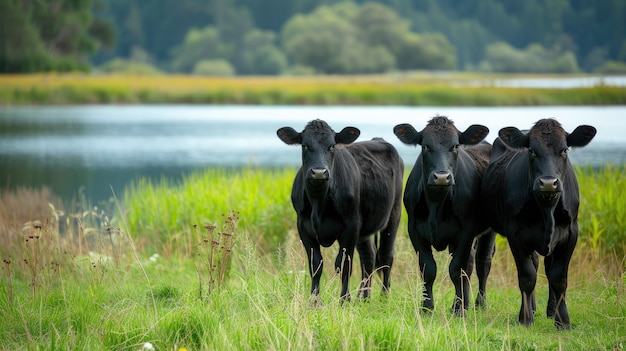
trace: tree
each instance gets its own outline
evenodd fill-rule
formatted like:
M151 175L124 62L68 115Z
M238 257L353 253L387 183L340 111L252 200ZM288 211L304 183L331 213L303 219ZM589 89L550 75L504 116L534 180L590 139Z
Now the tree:
M2 46L0 53L0 70L7 72L31 72L35 71L88 69L88 56L97 50L101 42L110 43L111 39L111 31L106 30L106 22L98 21L95 30L91 30L93 19L91 12L93 4L91 0L24 1L16 0L3 0L0 4L0 39Z
M193 70L193 74L197 75L218 76L230 76L234 75L235 71L234 67L227 61L222 59L218 59L214 60L204 60L198 61L195 65Z
M488 46L486 50L485 60L480 66L486 67L495 72L522 73L573 73L578 71L578 65L575 57L572 52L568 51L563 52L554 48L549 50L536 43L531 44L524 50L519 50L504 42L498 42Z
M197 62L202 60L213 59L224 59L228 57L228 48L221 42L218 30L212 26L208 26L202 29L191 29L187 34L183 43L171 50L172 62L171 66L174 71L191 73Z
M355 43L356 28L341 18L329 6L320 6L311 15L296 15L285 24L282 31L282 40L285 51L293 60L295 64L312 67L321 73L344 73L351 70L345 66L350 64L345 57L348 46Z
M0 2L0 72L29 72L45 70L50 66L49 58L44 49L44 45L37 32L36 28L29 23L30 13L24 11L21 0L8 0Z
M253 29L245 35L242 48L244 59L244 64L241 70L241 74L249 74L272 75L280 74L287 66L287 60L283 52L275 46L275 41L276 33L269 31L265 31L257 29Z
M456 59L454 49L441 34L428 34L420 36L410 31L408 23L390 9L380 4L366 3L360 7L353 3L343 3L332 6L321 6L309 15L297 15L287 22L282 31L283 47L295 64L312 67L321 73L345 74L385 72L396 68L407 69L452 69L456 67Z

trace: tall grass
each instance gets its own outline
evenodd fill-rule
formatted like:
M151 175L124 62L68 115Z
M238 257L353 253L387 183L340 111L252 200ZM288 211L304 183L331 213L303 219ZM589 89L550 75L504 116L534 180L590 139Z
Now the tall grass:
M450 257L445 252L437 253L438 277L435 283L435 310L430 316L420 313L421 289L417 261L403 222L397 241L391 295L382 296L380 277L374 277L372 298L366 303L356 300L344 305L338 297L341 284L331 265L326 265L321 286L322 307L313 307L309 300L310 279L306 270L306 255L295 233L295 217L288 197L295 169L209 170L192 174L178 183L140 181L127 190L114 218L101 227L86 217L82 208L62 214L55 206L44 208L50 194L38 192L0 194L24 214L34 201L45 202L39 218L25 215L28 225L17 222L0 230L0 242L4 268L0 277L0 350L47 349L139 350L148 341L158 350L271 349L360 350L442 350L525 350L544 349L589 350L623 350L626 343L626 269L622 256L605 248L608 242L590 237L591 214L598 216L597 228L605 234L623 235L624 229L609 210L620 207L623 167L613 166L599 170L577 169L581 190L581 240L571 263L567 301L575 329L567 332L557 331L544 315L548 291L545 275L539 274L537 286L538 317L533 327L521 327L517 321L519 295L514 262L507 248L499 244L487 290L488 308L468 311L466 318L453 317L449 311L455 293L446 272ZM218 250L200 246L218 232L230 233L230 244L214 236ZM69 238L58 224L70 218L81 223ZM219 276L219 288L198 293L203 284ZM323 250L326 260L336 256L336 246ZM239 211L236 227L228 222L232 210ZM215 270L200 265L214 255ZM355 296L359 277L354 274L350 286ZM276 236L277 248L262 241ZM477 292L475 277L472 282L472 297ZM226 257L221 247L232 248ZM599 186L586 188L592 182Z
M275 250L295 228L295 217L290 200L291 185L296 172L296 168L268 169L247 168L239 170L213 169L193 173L184 177L182 181L177 183L164 179L156 183L143 178L126 189L124 200L131 231L138 234L139 239L161 246L171 247L180 246L180 240L190 233L192 224L211 224L219 220L223 214L231 210L238 211L241 219L239 225L252 234L258 248ZM614 252L621 255L626 254L626 202L622 201L626 196L626 165L620 166L609 165L598 169L576 167L576 172L580 187L581 206L579 212L580 243L595 249ZM403 212L402 222L406 226L406 217Z
M626 165L609 165L596 170L591 168L577 168L576 172L581 194L581 203L579 213L579 219L580 235L583 242L594 249L600 249L604 251L614 252L623 257L626 253L626 200Z
M0 75L0 105L29 104L97 104L120 103L175 103L288 105L297 104L330 105L418 105L441 106L509 106L532 105L589 105L626 104L626 88L620 87L600 86L587 88L555 89L513 88L490 86L473 86L466 81L486 81L503 77L488 75L477 76L459 73L447 76L425 73L421 75L392 75L349 77L250 77L220 78L185 76L110 76L45 74L37 75Z
M155 183L147 179L141 179L130 186L125 192L124 201L126 214L131 232L136 233L137 240L145 242L145 246L152 245L156 247L166 248L167 253L182 247L192 247L187 239L193 231L193 225L214 225L219 222L224 214L235 211L239 214L239 225L251 234L256 246L263 251L277 248L292 228L295 220L290 200L291 187L296 169L260 169L246 168L241 170L209 169L203 172L194 172L184 176L180 182L175 182L165 179Z

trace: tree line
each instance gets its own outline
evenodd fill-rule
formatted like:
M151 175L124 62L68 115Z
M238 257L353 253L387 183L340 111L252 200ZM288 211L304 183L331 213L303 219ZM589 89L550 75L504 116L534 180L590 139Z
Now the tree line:
M205 75L351 74L361 74L413 70L462 70L494 72L564 73L583 72L626 73L626 2L619 0L588 1L584 0L381 0L377 1L309 0L3 0L0 5L0 72L70 71L95 69L106 72L129 72L149 74L163 72Z

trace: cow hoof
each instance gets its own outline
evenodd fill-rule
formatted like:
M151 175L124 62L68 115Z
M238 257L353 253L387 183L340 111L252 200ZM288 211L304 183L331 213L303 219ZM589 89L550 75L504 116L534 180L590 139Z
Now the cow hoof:
M475 304L476 307L481 309L485 309L486 307L486 298L484 295L480 294L479 294L476 299Z
M565 323L559 322L555 320L555 326L557 329L558 330L571 330L572 328L571 324L569 323Z
M313 308L319 308L323 307L323 304L320 296L318 295L311 295L309 299L309 305Z
M419 311L420 311L421 314L426 315L432 315L434 310L433 308L429 308L429 307L422 306Z
M451 308L451 314L458 317L465 317L466 315L465 310L456 306L455 306Z
M532 327L534 323L534 320L532 321L523 322L525 321L519 321L520 324L525 327Z

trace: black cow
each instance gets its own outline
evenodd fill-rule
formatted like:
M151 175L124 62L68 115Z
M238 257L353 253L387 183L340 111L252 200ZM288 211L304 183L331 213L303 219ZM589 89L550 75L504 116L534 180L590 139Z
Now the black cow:
M488 228L480 214L480 185L490 157L491 147L488 143L480 143L489 132L487 127L479 125L472 125L462 134L448 117L438 116L431 119L423 131L417 132L410 124L399 124L394 129L394 133L403 143L411 145L421 145L422 149L408 178L404 195L404 203L408 217L408 230L411 241L418 256L420 269L425 286L422 306L427 312L434 308L432 289L437 272L436 263L433 256L432 248L442 252L447 246L453 257L448 270L455 287L455 300L452 307L452 312L461 316L468 307L469 293L469 277L473 269L475 253L479 286L479 292L475 303L482 307L485 303L486 280L491 267L491 261L494 251L495 233ZM472 247L474 240L478 235L476 246Z
M569 135L555 119L541 119L526 134L514 127L502 128L494 144L490 165L483 180L482 193L488 217L494 230L506 237L517 266L519 287L523 296L518 320L525 326L533 325L536 306L534 292L538 267L538 254L545 256L545 270L549 285L547 312L548 318L554 318L556 327L566 329L571 327L565 300L569 263L577 241L578 229L579 188L575 174L568 158L569 147L581 147L587 145L597 133L593 126L579 126Z
M383 274L383 292L390 289L390 271L393 261L393 249L402 209L401 200L404 165L400 156L392 145L379 138L370 141L353 143L361 133L357 128L347 127L336 134L325 121L315 120L308 123L301 134L290 127L278 128L277 135L285 144L302 146L302 165L294 180L291 198L297 217L297 226L300 238L307 252L312 283L311 293L318 299L323 263L320 246L330 247L335 241L339 241L339 252L335 261L335 268L341 274L342 286L340 295L345 301L350 299L348 284L351 273L354 248L358 251L361 260L362 278L359 296L365 298L370 297L371 277L377 263ZM372 234L380 231L380 243L377 249L373 243Z

